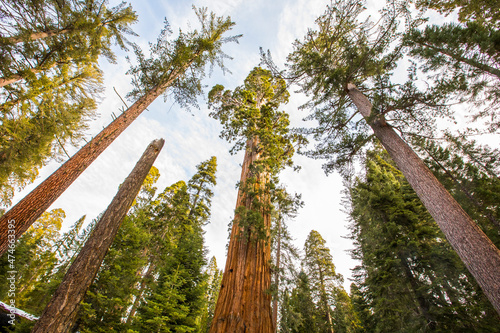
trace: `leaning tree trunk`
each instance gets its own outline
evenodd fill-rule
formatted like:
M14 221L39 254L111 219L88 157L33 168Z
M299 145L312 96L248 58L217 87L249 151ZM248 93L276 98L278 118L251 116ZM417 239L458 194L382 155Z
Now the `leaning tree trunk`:
M71 266L33 329L31 333L59 333L68 332L74 324L79 306L96 275L108 249L114 240L122 221L133 202L164 143L164 139L154 141L149 145L132 171L121 186L102 217L96 225L91 235Z
M8 243L8 221L15 225L15 238L18 239L44 211L46 211L50 206L79 176L135 119L159 96L162 94L175 78L182 74L188 64L172 72L168 81L155 87L139 99L123 113L112 122L44 181L0 218L0 257L6 251Z
M239 333L243 332L252 333L273 333L274 329L272 322L271 295L269 291L271 283L271 271L270 266L271 252L269 239L258 239L250 227L243 229L238 223L238 216L235 216L232 228L227 259L212 323L209 333ZM252 177L250 167L252 163L259 159L259 155L257 151L257 140L248 140L242 169L240 186L236 207L245 207L250 209L252 199L241 188L248 179ZM266 237L270 238L270 214L265 211L260 211L263 219ZM267 180L265 175L261 174L257 176L257 183L264 187ZM267 198L260 197L261 203L266 203Z
M371 114L372 105L365 95L360 92L355 85L350 83L347 87L348 95L372 128L375 134L405 177L440 228L465 265L474 277L496 310L500 315L500 252L487 236L467 214L426 166L418 156L385 121L383 117L372 119Z

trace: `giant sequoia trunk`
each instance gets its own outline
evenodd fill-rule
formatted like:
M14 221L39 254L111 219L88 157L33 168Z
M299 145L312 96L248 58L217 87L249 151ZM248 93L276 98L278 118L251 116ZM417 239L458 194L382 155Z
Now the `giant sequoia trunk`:
M130 174L123 183L102 217L96 225L89 238L69 269L61 283L33 329L31 333L58 333L66 332L73 326L79 306L96 275L107 251L115 238L122 221L133 202L164 143L164 139L152 141Z
M277 241L276 258L276 262L274 276L274 283L276 287L276 294L272 304L272 317L273 325L275 328L277 327L278 311L279 284L280 280L280 273L281 239L281 216L278 216L278 222L277 220L278 226Z
M242 332L253 333L270 333L275 331L272 321L271 298L269 291L271 283L271 274L270 263L271 255L270 240L262 239L257 237L251 227L241 227L238 222L238 218L236 214L233 224L230 239L227 259L220 290L210 331L212 333L238 333ZM257 140L248 140L242 169L240 187L236 204L236 208L243 207L250 209L252 199L242 189L249 178L256 176L257 186L265 186L267 179L266 174L252 175L250 167L252 163L260 159L257 150ZM261 210L261 215L263 219L266 237L270 237L270 213ZM270 199L261 197L259 200L264 203Z
M474 277L499 314L500 312L500 252L492 242L447 191L411 148L403 141L390 125L386 123L383 117L373 119L371 113L372 105L365 95L358 90L355 85L350 83L346 88L349 96L373 130L375 134L405 177L440 228L465 265Z
M0 256L6 251L7 247L8 221L14 221L15 227L15 238L18 239L41 215L79 176L134 120L159 96L163 93L173 80L183 72L185 67L172 72L168 81L156 87L140 98L131 106L105 128L38 186L0 218Z

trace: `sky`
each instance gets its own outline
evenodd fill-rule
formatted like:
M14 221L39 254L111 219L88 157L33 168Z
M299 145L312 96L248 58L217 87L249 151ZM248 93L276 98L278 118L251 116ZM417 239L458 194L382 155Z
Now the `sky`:
M235 35L243 34L238 44L226 44L223 51L234 59L225 63L232 73L224 75L219 69L214 69L213 74L202 82L206 85L205 94L199 100L200 109L183 110L170 98L159 98L119 137L99 157L60 197L49 209L61 208L67 213L63 228L67 228L84 214L88 222L106 209L120 185L128 175L149 143L154 139L165 138L165 144L154 165L158 168L161 176L157 184L158 193L171 184L180 180L188 181L196 169L196 165L216 155L218 164L217 183L213 193L211 222L206 226L205 239L209 258L215 255L219 268L224 269L226 245L228 238L228 223L232 220L236 201L236 184L239 180L243 158L243 152L230 156L231 144L218 137L221 129L218 121L210 118L205 96L213 85L222 83L228 90L240 85L248 74L260 62L259 47L270 51L276 64L283 68L287 56L292 50L294 40L303 38L308 28L314 28L314 19L323 13L329 1L321 0L195 0L191 2L183 0L135 0L130 2L140 18L132 28L140 37L129 38L147 51L149 42L154 42L163 27L166 17L175 33L180 27L184 32L199 26L191 6L206 7L220 16L229 16L236 24L230 34ZM347 238L349 221L342 205L344 187L338 174L325 175L321 167L322 161L314 160L296 154L293 161L302 168L298 173L288 170L282 173L281 180L290 193L300 193L305 204L295 219L288 221L289 229L297 247L302 249L306 238L311 230L316 230L322 235L330 249L337 272L344 276L344 287L349 291L351 269L358 263L351 258L349 250L353 249L353 243ZM112 113L119 114L123 104L114 89L123 97L131 90L131 77L126 75L129 65L123 51L117 50L117 64L109 64L105 59L100 62L104 73L106 89L98 109L98 115L89 125L87 140L94 136L104 127L112 121ZM305 126L302 120L307 114L307 110L299 110L299 106L306 101L305 97L293 91L297 87L290 89L291 94L290 102L281 108L290 114L292 126ZM15 196L14 202L18 201L60 166L60 162L53 161L40 170L38 179ZM373 4L368 2L368 12L376 14ZM78 148L65 147L71 156ZM117 5L118 1L110 0L110 6Z

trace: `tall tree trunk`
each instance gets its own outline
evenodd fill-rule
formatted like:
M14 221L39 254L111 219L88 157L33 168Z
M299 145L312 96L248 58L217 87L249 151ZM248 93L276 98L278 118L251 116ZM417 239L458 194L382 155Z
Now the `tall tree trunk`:
M273 309L272 317L273 321L273 325L276 329L277 325L278 309L279 287L279 279L280 275L279 272L280 268L281 234L281 214L279 214L278 219L278 223L277 248L276 255L275 278L276 292L275 299L273 300L272 311Z
M500 222L493 215L493 214L483 207L464 184L461 182L441 163L430 151L423 147L425 151L445 174L450 180L456 184L471 202L476 208L484 214L487 219L499 229L500 229Z
M500 251L460 206L415 153L383 118L372 119L371 114L372 105L365 95L360 92L354 84L348 83L347 88L348 95L369 124L380 141L423 203L465 265L474 277L496 310L500 315Z
M327 321L328 325L328 332L330 333L334 333L333 325L330 311L330 307L328 303L325 285L324 281L323 272L318 263L318 269L320 281L320 285L321 289L320 291L321 295L320 297L323 304L324 309L325 313L325 320Z
M232 228L228 251L228 254L219 294L211 327L209 333L224 333L228 332L235 333L271 333L275 331L272 321L271 296L269 292L271 281L270 261L271 257L270 241L265 239L257 239L250 227L243 231L238 222L238 216L235 216ZM250 208L252 199L240 189L245 185L246 180L252 177L250 169L251 164L259 159L259 155L257 151L257 139L247 140L247 147L242 168L241 179L236 206ZM270 238L270 216L268 212L262 211L262 214L266 236ZM265 184L267 178L265 174L258 174L257 183L261 185ZM261 202L266 202L267 198L259 198Z
M427 322L426 328L432 331L436 330L436 321L434 317L430 314L429 307L429 303L420 290L417 282L418 280L414 275L406 256L402 252L398 253L398 254L404 273L416 299L419 310Z
M67 332L74 324L79 306L96 275L103 260L118 231L122 221L133 202L164 143L164 139L154 141L149 145L132 171L121 186L100 220L96 225L90 237L72 264L58 288L33 329L31 333L58 333Z
M162 94L175 78L182 74L186 66L173 71L168 81L156 87L140 98L131 106L91 140L44 181L40 184L6 213L0 219L0 256L6 251L7 247L8 221L12 221L15 226L15 238L18 239L41 215L79 176L135 119L159 96Z

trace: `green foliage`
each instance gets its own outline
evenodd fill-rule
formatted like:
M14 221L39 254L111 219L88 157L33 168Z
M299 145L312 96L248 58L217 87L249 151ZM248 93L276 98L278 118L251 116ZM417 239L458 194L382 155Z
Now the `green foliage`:
M49 157L61 156L64 150L63 144L69 142L76 144L80 141L83 131L87 128L86 123L92 116L96 107L95 99L100 89L101 76L98 70L93 66L81 66L81 70L68 67L54 69L54 77L41 76L28 91L23 87L9 87L6 102L0 106L0 114L2 125L0 129L0 183L5 194L1 196L2 204L6 206L10 204L14 186L23 187L25 183L33 181L38 174L38 169L45 164Z
M296 286L292 291L291 296L287 290L283 296L284 298L281 309L280 333L281 332L311 333L321 332L318 327L317 323L319 314L317 310L316 305L313 300L311 288L308 276L303 270L297 276Z
M498 28L498 24L500 19L500 14L498 11L499 4L497 0L479 0L475 1L459 0L416 0L417 8L426 9L434 9L446 15L450 14L458 9L458 17L460 22L467 22L472 20L482 24Z
M279 172L287 166L293 166L292 157L295 149L294 144L301 143L302 138L289 129L289 118L287 113L278 110L280 104L288 102L289 94L287 90L285 81L272 75L270 71L257 67L250 72L243 85L234 89L234 91L226 90L220 85L214 86L208 95L209 105L213 110L210 115L221 122L223 126L221 137L236 144L231 150L231 154L244 148L255 156L248 165L249 171L239 188L246 198L246 204L238 207L235 212L242 232L238 235L243 239L257 239L268 240L269 226L265 226L265 216L271 213L273 208L271 204L275 196L278 181L277 176Z
M341 285L343 278L340 274L336 274L330 251L321 235L313 229L307 237L304 247L304 255L301 265L302 269L296 274L291 286L287 286L281 295L280 320L279 326L280 332L308 333L323 332L357 332L361 329L358 315L350 298Z
M202 272L206 262L202 227L209 221L212 192L211 187L215 185L216 158L214 157L197 166L197 172L187 184L182 180L168 187L155 197L155 183L159 177L157 168L152 168L133 207L124 221L88 293L80 311L76 329L81 332L194 332L199 330L207 303L207 288L216 288L208 283L208 274Z
M128 71L133 77L134 90L126 96L135 99L144 95L156 88L169 86L172 91L175 99L181 106L196 105L196 96L202 92L201 80L205 75L205 68L207 64L219 66L223 71L227 70L224 64L224 59L232 59L222 51L222 46L229 42L237 42L241 35L236 36L224 37L224 33L232 29L234 25L230 18L216 17L214 13L208 14L206 8L193 7L201 26L201 30L196 30L186 33L180 30L177 38L173 41L169 40L172 31L167 21L164 28L161 32L155 44L150 44L150 58L147 58L137 45L133 46L138 64Z
M55 209L42 215L17 242L14 266L17 271L16 280L16 307L36 316L40 316L65 274L74 257L82 246L89 234L95 221L91 223L83 230L84 217L80 218L64 235L60 233L61 223L66 214L60 209ZM30 332L35 322L23 319L20 323L15 325L13 332ZM5 279L10 269L7 254L0 259L0 273ZM8 300L7 285L1 284L0 289L0 296L3 301Z
M385 152L371 152L368 156L366 164L366 178L357 181L350 191L351 200L352 234L356 247L352 255L363 263L355 269L356 285L353 289L354 306L360 315L361 325L366 331L381 332L393 331L404 332L417 332L431 330L442 332L481 332L498 331L496 327L497 315L475 282L448 243L403 176L393 165Z
M486 146L482 146L473 140L468 140L462 137L455 137L448 134L446 138L446 146L441 146L430 140L419 138L413 138L413 144L426 158L424 160L439 181L446 187L461 206L473 219L496 245L500 246L499 232L500 228L500 207L498 206L500 189L500 180L497 176L500 166L500 157L498 148L493 150Z
M98 67L98 56L103 55L113 62L115 58L110 48L115 43L125 49L125 34L135 35L128 27L138 19L131 7L123 3L110 9L106 5L107 1L97 0L43 1L22 1L6 0L0 6L0 13L2 17L0 45L0 80L7 80L0 91L0 200L2 205L9 206L15 189L33 181L37 174L37 170L45 164L49 158L62 156L65 143L78 144L89 120L93 117L102 82L102 74Z
M221 269L220 271L217 266L216 258L212 257L209 263L207 270L208 277L207 280L207 288L205 294L205 304L202 315L200 321L199 333L208 333L211 325L214 314L217 301L222 280L223 273Z
M428 75L428 82L434 82L431 93L442 97L444 101L450 100L461 103L473 103L475 108L471 110L473 120L480 118L489 118L490 130L495 130L499 126L496 117L496 110L500 102L500 96L497 88L500 77L499 65L500 61L500 30L483 26L475 22L468 22L464 26L454 23L444 24L440 26L430 24L421 30L413 29L406 34L403 40L404 45L408 48L409 54L422 62L421 70Z
M434 113L421 106L436 105L435 96L419 92L414 82L416 78L413 66L409 71L409 81L403 84L393 84L390 78L403 54L397 40L402 36L399 30L399 19L404 18L409 29L420 22L419 20L411 21L408 16L407 8L402 4L393 2L382 11L382 16L378 24L360 18L366 9L362 0L339 0L330 2L325 13L316 20L317 30L309 30L303 41L294 42L294 50L288 57L288 76L301 86L301 90L312 98L303 108L311 108L312 112L305 120L316 120L319 124L313 128L303 129L304 133L312 135L318 142L314 150L307 152L310 157L328 159L323 167L328 174L335 169L348 177L348 165L362 153L365 145L373 140L367 126L377 119L390 119L391 125L401 131L418 132L422 134L432 132L435 117L446 115L445 109L436 108ZM350 83L356 85L373 103L370 119L364 119L349 97L347 87Z
M209 105L213 110L210 115L221 122L223 129L221 136L230 142L236 142L231 152L235 152L244 148L249 140L258 140L259 163L265 171L272 175L278 173L283 167L292 165L291 158L294 152L293 143L298 142L299 137L290 131L288 114L278 110L279 105L288 102L289 94L284 80L273 76L270 71L255 67L245 79L243 86L237 87L234 91L226 90L220 85L214 86L209 94ZM256 171L260 171L257 165L254 165Z

